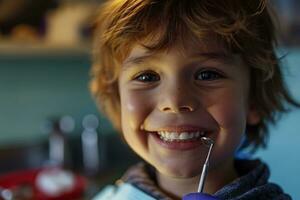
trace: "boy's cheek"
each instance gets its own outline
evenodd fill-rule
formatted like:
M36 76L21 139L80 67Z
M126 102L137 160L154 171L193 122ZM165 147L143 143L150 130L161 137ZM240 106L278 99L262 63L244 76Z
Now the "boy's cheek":
M227 99L223 98L222 102L224 103L218 105L212 106L209 108L209 112L213 115L213 117L216 121L219 124L220 128L227 129L233 129L237 131L238 130L243 131L240 129L244 129L244 128L246 124L247 112L245 106L243 102L237 101L231 98Z
M143 122L143 120L147 114L147 110L149 109L149 104L151 104L151 99L144 97L140 95L135 95L137 94L130 92L126 92L128 93L121 93L121 100L122 120L122 124L124 124L129 123L131 128L135 129L140 127Z

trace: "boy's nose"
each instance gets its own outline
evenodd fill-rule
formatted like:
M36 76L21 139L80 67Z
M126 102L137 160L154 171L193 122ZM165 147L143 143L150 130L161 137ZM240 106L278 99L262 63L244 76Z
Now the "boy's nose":
M167 112L172 112L176 113L185 112L190 112L194 111L194 108L192 106L186 105L180 105L178 106L171 106L173 107L169 106L163 107L162 111Z
M197 101L196 94L193 94L191 90L187 89L179 88L175 89L170 89L165 92L161 93L161 99L159 105L159 110L163 112L170 113L175 113L192 112L196 110L198 105Z

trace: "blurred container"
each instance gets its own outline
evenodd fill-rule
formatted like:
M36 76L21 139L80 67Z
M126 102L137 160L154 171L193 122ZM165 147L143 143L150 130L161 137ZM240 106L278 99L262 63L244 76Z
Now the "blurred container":
M51 44L58 45L72 45L81 43L83 40L83 31L87 25L90 18L93 13L97 13L95 11L96 6L94 4L85 2L86 3L80 2L70 2L66 3L57 9L49 13L47 17L47 27L46 42Z

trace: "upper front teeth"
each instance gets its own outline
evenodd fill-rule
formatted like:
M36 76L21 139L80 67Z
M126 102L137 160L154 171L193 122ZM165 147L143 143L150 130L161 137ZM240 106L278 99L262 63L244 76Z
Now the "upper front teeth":
M162 139L170 141L175 140L186 140L196 138L203 137L205 135L204 131L188 132L173 132L163 131L159 131L158 133Z

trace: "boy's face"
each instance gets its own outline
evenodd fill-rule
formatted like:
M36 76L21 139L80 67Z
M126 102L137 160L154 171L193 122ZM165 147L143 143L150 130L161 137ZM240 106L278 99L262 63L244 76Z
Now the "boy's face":
M192 177L200 174L203 163L207 153L207 148L200 142L199 137L204 135L213 139L215 143L210 162L210 168L222 167L227 162L231 162L235 151L245 131L246 124L253 111L249 110L248 100L249 86L249 70L237 55L229 55L222 47L212 43L205 43L207 48L203 48L203 44L191 43L184 49L176 47L164 52L152 54L141 46L135 46L128 57L124 62L119 77L119 86L121 110L122 131L127 142L135 152L152 165L161 173L175 177Z

